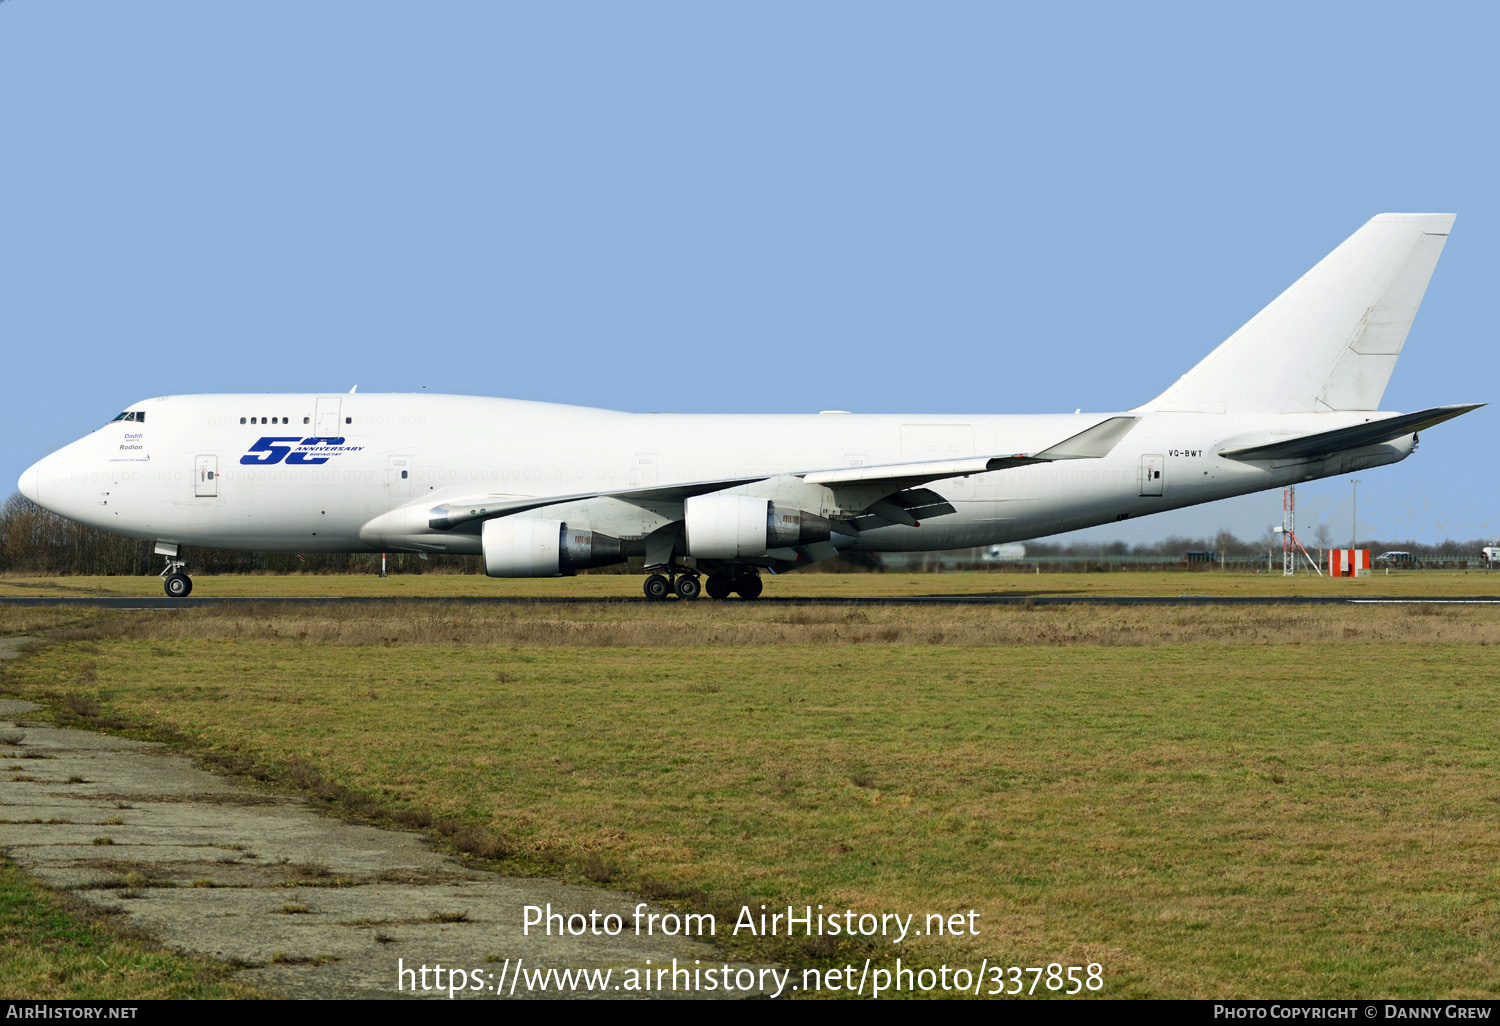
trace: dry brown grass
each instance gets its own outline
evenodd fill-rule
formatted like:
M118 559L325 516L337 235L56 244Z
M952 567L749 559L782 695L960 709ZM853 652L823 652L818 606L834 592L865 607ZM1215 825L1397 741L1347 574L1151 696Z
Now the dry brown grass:
M1026 573L973 571L942 573L786 574L766 579L766 598L906 597L928 595L1000 595L1174 596L1186 593L1226 596L1348 596L1371 595L1444 596L1500 593L1500 572L1476 571L1398 571L1357 579L1215 571L1072 573ZM427 598L436 597L594 599L641 599L641 576L621 574L584 574L577 577L497 580L481 576L437 574L380 578L373 575L265 575L202 576L196 579L195 597L338 597ZM38 577L0 576L0 596L161 596L161 583L156 577Z
M959 646L1074 645L1408 643L1500 644L1500 616L1484 606L1237 606L1159 607L1034 605L1024 606L797 606L730 604L460 606L416 601L371 607L330 606L290 611L280 608L201 607L184 616L135 618L69 632L72 639L182 640L380 647L420 645L677 648L681 647L878 644Z

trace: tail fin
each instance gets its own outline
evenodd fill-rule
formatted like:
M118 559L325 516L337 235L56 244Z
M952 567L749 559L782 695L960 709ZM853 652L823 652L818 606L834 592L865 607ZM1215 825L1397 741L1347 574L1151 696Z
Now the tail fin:
M1455 217L1451 214L1386 213L1369 221L1158 397L1139 411L1245 412L1309 412L1377 409Z

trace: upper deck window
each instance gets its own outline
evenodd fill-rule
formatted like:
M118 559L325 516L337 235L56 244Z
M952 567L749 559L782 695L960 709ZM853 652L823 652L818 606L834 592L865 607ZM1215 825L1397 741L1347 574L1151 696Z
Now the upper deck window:
M114 418L112 422L131 422L142 423L146 420L146 415L145 411L125 411Z

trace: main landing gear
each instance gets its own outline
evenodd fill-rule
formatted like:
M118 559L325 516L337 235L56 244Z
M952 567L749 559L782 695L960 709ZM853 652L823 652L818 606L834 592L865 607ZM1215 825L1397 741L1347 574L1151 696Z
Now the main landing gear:
M722 572L710 574L705 582L701 582L698 573L675 565L660 568L665 572L654 573L646 578L643 588L646 599L654 601L666 600L672 594L683 600L696 599L703 590L713 599L724 599L735 593L746 599L756 599L762 592L763 585L758 572L751 568L741 569L732 574Z
M191 593L193 585L191 580L185 571L187 565L186 561L173 557L167 557L167 566L160 575L163 581L166 595L172 598L185 598Z

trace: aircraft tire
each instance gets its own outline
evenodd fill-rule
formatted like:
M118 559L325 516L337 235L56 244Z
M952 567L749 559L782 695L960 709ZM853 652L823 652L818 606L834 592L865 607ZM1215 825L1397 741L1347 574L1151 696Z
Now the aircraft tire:
M734 587L733 579L723 574L711 574L706 581L705 590L709 598L716 600L721 600L727 598L733 593Z
M690 575L684 575L678 577L675 583L674 590L679 598L685 600L697 599L703 587L698 578Z
M666 599L671 592L671 584L666 576L659 574L654 574L647 577L643 586L644 594L648 600L657 601Z
M761 595L763 588L763 583L759 575L747 575L735 579L734 589L743 599L755 599Z
M164 580L164 589L167 596L173 598L185 598L192 592L192 582L188 575L181 573L174 573L167 576Z

